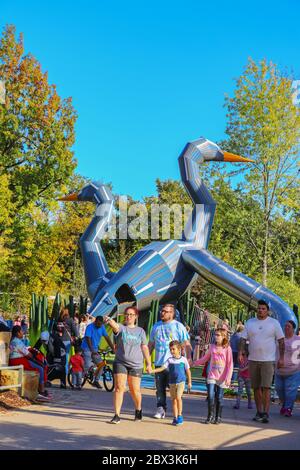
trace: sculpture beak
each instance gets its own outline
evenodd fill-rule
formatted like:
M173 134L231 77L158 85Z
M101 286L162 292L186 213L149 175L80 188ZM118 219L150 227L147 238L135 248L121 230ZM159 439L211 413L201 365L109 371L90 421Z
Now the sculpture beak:
M223 151L224 161L229 162L254 162L254 160L247 158L239 156L240 155L233 154L229 152Z
M77 201L78 199L78 195L77 193L73 193L71 194L58 199L60 201Z

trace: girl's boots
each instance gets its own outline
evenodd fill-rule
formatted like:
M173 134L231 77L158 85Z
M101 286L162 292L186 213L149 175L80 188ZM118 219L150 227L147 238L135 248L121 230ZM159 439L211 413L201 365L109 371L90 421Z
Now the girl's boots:
M208 400L208 414L207 418L205 422L207 424L211 424L213 422L214 418L214 402L212 400Z
M216 405L216 412L214 422L214 424L219 424L223 421L221 420L222 414L222 408L223 408L220 403L221 402L217 402Z

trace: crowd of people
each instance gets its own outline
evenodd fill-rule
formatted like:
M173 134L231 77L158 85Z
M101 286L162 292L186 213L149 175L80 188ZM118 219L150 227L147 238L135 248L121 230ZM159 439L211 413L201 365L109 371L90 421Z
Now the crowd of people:
M114 414L110 422L117 425L120 421L123 398L127 383L135 408L134 420L142 421L142 404L141 381L145 363L147 373L155 375L156 399L155 419L165 419L167 411L167 392L169 388L172 405L172 424L177 426L183 424L183 405L182 398L186 383L189 392L192 386L191 366L204 366L204 375L206 379L208 415L205 423L220 424L222 417L224 391L231 386L234 370L237 371L238 390L234 407L238 411L245 388L249 410L253 408L251 388L253 391L256 413L253 420L263 423L269 422L270 392L273 382L281 404L280 415L291 417L300 381L300 339L296 332L296 324L292 321L287 321L283 331L278 321L269 315L269 305L265 300L259 300L256 317L250 319L245 324L239 323L234 333L230 330L229 321L214 325L211 343L202 358L194 358L188 329L176 317L176 310L174 304L167 304L162 307L159 320L153 325L148 344L145 331L138 324L139 310L135 307L128 307L125 311L123 323L119 323L107 316L94 319L83 317L80 322L71 318L67 307L62 309L59 319L54 326L50 334L45 330L33 348L26 346L22 340L25 335L21 321L13 326L10 347L10 365L22 364L25 370L36 370L39 375L39 397L46 400L52 398L46 389L54 379L59 379L61 388L66 388L66 376L71 364L73 385L76 390L80 390L83 375L93 364L97 365L102 360L98 350L102 337L114 353L113 371L115 384L113 405ZM102 389L99 379L102 371L98 369L92 385ZM113 342L107 333L106 326L110 326L113 333ZM75 346L75 354L69 358L72 346ZM152 366L151 354L155 350L155 360Z
M33 347L29 347L29 326L26 317L17 316L13 321L5 321L3 317L0 318L0 331L11 331L10 351L9 362L10 365L23 365L24 369L38 372L39 376L38 399L46 400L51 399L51 394L45 388L51 386L51 380L60 379L60 388L67 389L66 379L69 369L69 365L73 362L70 356L71 347L76 345L77 353L81 354L81 348L78 350L79 341L85 336L88 323L93 323L94 318L88 316L84 316L80 319L76 316L71 319L68 307L64 307L61 311L58 320L51 326L51 334L47 331L42 332L39 339ZM75 372L76 367L71 371Z

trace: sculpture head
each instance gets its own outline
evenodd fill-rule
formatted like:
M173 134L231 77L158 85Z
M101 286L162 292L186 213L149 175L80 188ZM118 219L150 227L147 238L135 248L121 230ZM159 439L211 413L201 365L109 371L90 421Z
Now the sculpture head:
M222 151L218 145L212 142L205 138L201 137L193 142L188 143L183 152L184 153L188 152L191 153L191 160L195 160L198 164L200 163L212 161L219 162L254 162L251 159L239 156L226 151Z
M63 197L58 200L65 201L80 201L98 203L103 202L103 198L108 200L111 199L111 195L109 189L101 183L93 181L84 186L78 193L73 193L64 197Z

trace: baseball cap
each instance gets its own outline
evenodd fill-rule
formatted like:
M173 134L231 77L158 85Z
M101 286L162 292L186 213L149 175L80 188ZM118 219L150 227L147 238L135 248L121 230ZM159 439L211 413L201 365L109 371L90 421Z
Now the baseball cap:
M40 336L40 339L43 341L48 342L49 340L49 332L47 331L43 331Z

